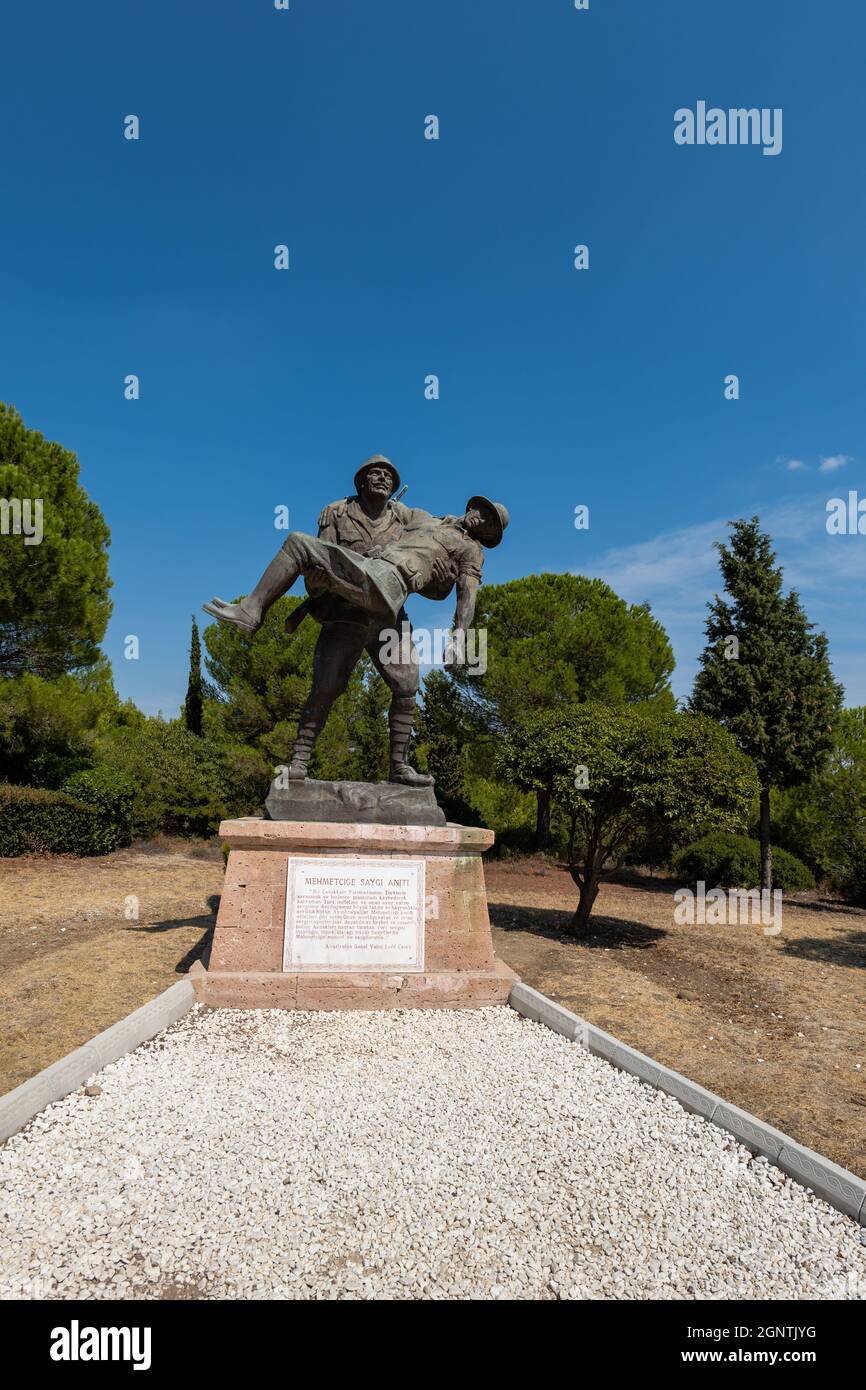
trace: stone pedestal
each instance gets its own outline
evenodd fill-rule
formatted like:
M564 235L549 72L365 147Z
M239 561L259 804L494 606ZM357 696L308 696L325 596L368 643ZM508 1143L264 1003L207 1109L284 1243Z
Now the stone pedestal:
M223 822L219 834L231 848L208 967L189 974L200 1002L213 1007L340 1010L428 1007L475 1007L505 1003L517 976L493 954L481 856L494 840L493 832L473 827L322 823L266 820L252 817ZM344 946L303 940L304 927L320 912L326 936L331 901L333 921L342 921ZM347 913L346 883L354 875L358 885L357 922ZM417 933L406 926L411 894L419 885ZM381 935L382 923L396 922L393 940ZM375 968L357 968L369 949ZM343 948L350 968L334 966ZM287 891L292 897L287 936ZM323 893L322 907L315 906L315 893ZM388 965L389 950L400 963Z

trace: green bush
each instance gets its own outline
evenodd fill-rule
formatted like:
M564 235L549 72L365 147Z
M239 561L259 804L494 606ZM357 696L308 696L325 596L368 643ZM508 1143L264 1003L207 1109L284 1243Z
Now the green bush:
M130 832L134 838L150 838L161 833L186 836L214 834L222 818L254 811L257 805L248 771L233 751L212 739L192 734L180 723L149 719L143 727L111 732L98 743L97 754L100 765L125 775L137 788L130 811Z
M853 903L862 906L866 905L866 854L861 850L858 854L850 855L844 871L840 876L839 882L841 890Z
M124 774L109 766L103 765L78 772L65 780L61 790L77 800L91 806L97 811L107 828L113 828L115 842L111 847L130 844L131 840L130 814L138 789L134 781Z
M116 828L104 819L96 807L88 805L63 792L0 783L0 857L11 857L26 853L66 853L82 856L108 853L116 846Z
M93 764L95 740L112 727L143 722L144 718L129 702L122 706L113 688L109 664L103 660L91 671L45 679L30 674L0 680L0 781L58 789L70 775Z
M866 710L866 706L843 711L834 730L834 747L824 766L807 782L792 788L773 791L771 798L773 839L801 858L832 888L859 903L866 902Z
M708 886L753 888L760 885L760 845L758 840L726 832L714 832L679 851L673 858L673 867L676 872L693 882L701 880ZM788 892L808 889L815 886L814 877L808 867L792 854L780 848L772 846L772 867L773 887Z
M496 839L493 846L485 857L489 859L507 859L535 853L535 831L533 826L519 826L504 829L496 832Z

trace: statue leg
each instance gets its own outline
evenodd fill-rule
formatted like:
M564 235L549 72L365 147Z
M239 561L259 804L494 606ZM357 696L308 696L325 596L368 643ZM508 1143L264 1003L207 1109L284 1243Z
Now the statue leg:
M418 662L414 660L411 642L411 628L405 613L398 615L397 630L401 635L399 660L394 660L389 646L388 660L382 660L383 644L379 632L367 646L367 650L377 670L391 690L391 703L389 715L390 753L389 781L412 786L432 786L434 779L413 769L407 761L408 748L417 708L416 701L420 680Z
M257 631L271 605L291 588L299 576L315 573L317 586L323 591L335 593L371 613L386 613L401 605L407 595L405 581L395 566L383 563L375 573L368 570L366 560L335 543L324 542L300 532L292 532L286 538L281 549L271 562L251 593L237 604L227 603L217 597L202 606L205 612L223 622L250 633Z
M290 589L301 572L292 557L281 549L270 563L251 593L237 604L226 603L217 597L203 605L204 611L222 622L236 626L245 631L253 633L260 627L266 613L273 603Z
M314 655L312 689L301 713L288 775L291 780L300 780L306 777L308 764L316 739L324 726L334 702L346 689L353 669L363 651L367 633L364 627L347 623L324 623L321 628Z

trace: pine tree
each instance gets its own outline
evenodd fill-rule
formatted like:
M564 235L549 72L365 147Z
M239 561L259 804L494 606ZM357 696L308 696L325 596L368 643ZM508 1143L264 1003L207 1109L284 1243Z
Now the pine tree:
M354 761L352 775L355 780L371 782L387 781L389 761L389 743L388 710L390 706L390 694L384 681L373 669L365 671L365 679L357 695L349 704L347 715L348 734Z
M478 816L469 803L467 777L471 763L471 753L485 737L484 725L465 705L457 686L444 671L433 669L424 677L423 704L418 712L412 756L424 770L434 776L437 800L444 810L449 821L473 825L478 823Z
M808 621L795 591L782 595L782 569L776 566L770 538L760 530L759 517L733 522L730 544L717 543L727 599L716 596L710 604L705 630L707 639L690 703L694 711L712 716L733 734L740 748L754 760L760 785L761 888L771 888L770 787L793 787L807 780L823 762L832 746L833 728L842 704L843 689L831 673L826 638Z
M497 585L483 585L478 592L474 627L487 633L486 666L475 673L468 665L453 676L468 711L479 716L491 737L504 737L518 716L568 703L596 700L606 704L652 703L661 709L674 707L669 681L675 659L667 636L646 605L628 605L603 581L570 574L541 573ZM551 789L537 789L536 849L545 850L550 839Z
M183 710L184 723L189 732L201 737L202 731L203 703L203 683L201 669L201 650L199 633L196 620L193 615L190 654L190 663L188 687Z
M0 677L30 674L49 679L90 667L99 660L99 648L110 614L108 562L109 530L100 511L79 482L79 462L74 454L25 426L15 409L0 402Z

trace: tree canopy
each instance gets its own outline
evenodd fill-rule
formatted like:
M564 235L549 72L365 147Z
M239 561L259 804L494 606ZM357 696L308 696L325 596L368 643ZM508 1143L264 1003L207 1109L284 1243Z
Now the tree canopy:
M673 708L669 679L674 668L673 652L663 627L654 619L647 605L628 605L604 581L571 574L544 573L478 589L474 627L487 630L487 670L476 675L465 669L455 675L460 688L472 701L484 707L493 726L504 730L517 717L527 711L592 700L613 704L652 701Z
M57 787L70 775L92 765L98 738L111 728L139 727L146 718L130 701L121 703L114 689L109 662L104 657L87 670L49 680L29 674L0 680L0 780L42 787Z
M772 821L777 840L802 858L837 888L861 902L866 900L866 706L843 710L836 724L833 747L822 764L809 781L774 793Z
M530 714L517 719L496 754L499 772L523 790L546 788L572 821L569 868L580 895L572 930L584 933L603 876L647 846L668 852L683 834L693 837L711 829L740 829L745 823L758 786L751 761L739 751L732 736L713 720L692 714L589 702Z
M48 678L91 665L99 658L99 648L110 614L108 562L109 531L101 512L80 484L76 455L25 426L19 414L10 406L0 403L0 497L8 503L40 503L42 536L38 543L26 544L24 534L13 535L11 513L6 512L6 533L0 539L0 675L12 676L27 673Z
M806 780L821 765L832 747L834 725L841 707L843 690L831 673L826 637L808 621L796 592L782 593L782 570L776 564L769 537L760 530L759 517L733 522L730 544L717 543L727 599L717 595L710 604L706 627L707 638L689 707L718 720L756 764L761 790L762 887L769 888L771 879L770 838L770 787L790 787Z
M487 631L487 664L485 672L458 671L453 675L470 718L498 736L508 732L518 718L532 712L592 700L614 705L647 702L662 710L674 707L669 681L675 662L667 634L645 605L628 605L603 581L574 575L546 573L479 588L474 626ZM544 848L548 839L550 807L546 790L537 789L537 848Z

